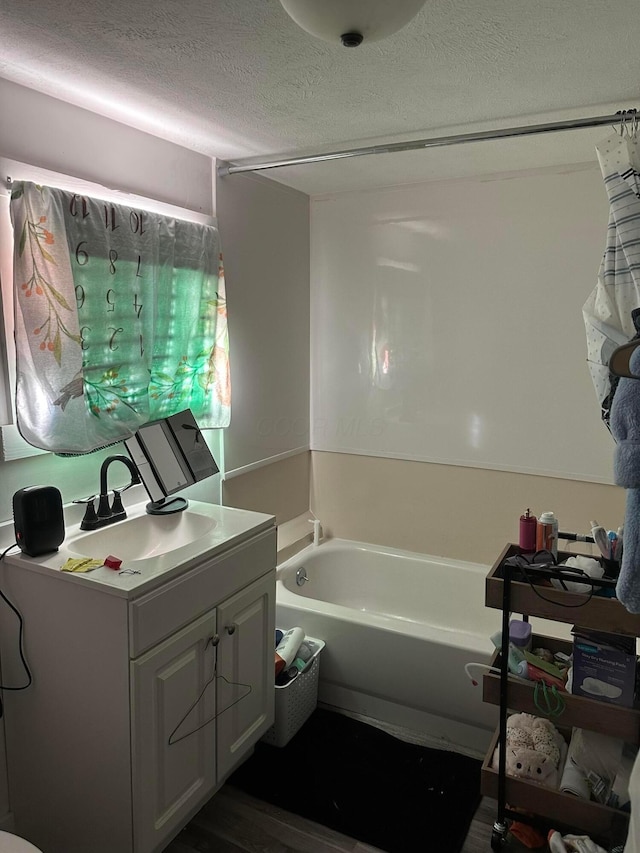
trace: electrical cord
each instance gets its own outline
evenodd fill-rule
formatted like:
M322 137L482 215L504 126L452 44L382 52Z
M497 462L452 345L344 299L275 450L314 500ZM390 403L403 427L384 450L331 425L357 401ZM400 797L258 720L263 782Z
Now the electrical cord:
M465 672L470 680L474 686L478 686L478 682L476 678L474 678L470 672L471 668L477 668L486 670L500 674L501 672L500 668L482 663L478 662L469 662L464 665Z
M13 686L5 685L0 683L0 691L5 690L16 691L25 690L32 684L33 680L32 674L27 662L24 650L24 630L23 617L19 611L7 597L1 589L0 596L16 615L19 621L19 652L22 664L27 676L27 684L20 686ZM16 541L0 554L0 562L3 561L6 555L12 548L18 546ZM1 697L0 700L0 718L3 718L3 705Z
M504 562L510 567L519 569L535 595L547 603L569 609L583 607L591 601L594 591L593 579L584 571L576 567L559 566L551 555L551 559L537 562L536 558L550 552L536 552L530 561L522 555L516 555ZM577 593L586 596L585 600L574 604L570 604L545 597L533 581L528 570L528 569L554 569L561 575L560 569L567 574L574 575L585 580L586 584L590 585L589 593ZM562 576L559 580L567 592Z
M586 595L585 600L574 604L570 604L545 597L542 593L540 593L526 571L524 571L525 577L534 594L540 599L548 603L568 609L583 607L590 602L593 596L593 586L591 586L588 593L577 593ZM589 577L586 573L582 572L582 573L587 580ZM559 580L562 584L562 579Z

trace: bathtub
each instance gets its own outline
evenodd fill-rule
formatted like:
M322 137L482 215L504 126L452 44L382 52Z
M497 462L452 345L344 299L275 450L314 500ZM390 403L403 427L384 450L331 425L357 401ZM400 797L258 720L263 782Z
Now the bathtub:
M469 661L488 663L494 648L489 637L501 628L501 612L484 606L484 581L490 567L334 538L317 546L311 545L278 566L276 589L276 625L284 629L300 625L307 635L324 640L326 645L320 656L319 702L413 731L441 746L476 755L483 755L498 721L498 709L482 702L482 686L474 687L463 667ZM296 573L303 567L309 579L300 587L296 582Z

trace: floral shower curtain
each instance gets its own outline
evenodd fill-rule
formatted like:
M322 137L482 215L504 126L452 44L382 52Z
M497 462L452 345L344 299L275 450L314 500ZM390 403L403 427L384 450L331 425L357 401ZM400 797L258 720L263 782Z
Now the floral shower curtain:
M226 427L230 421L230 387L225 287L217 228L25 182L15 185L10 203L15 240L14 265L15 330L17 370L16 395L17 427L25 440L36 447L62 454L87 453L130 437L141 424L190 408L201 427Z
M621 121L620 132L604 140L596 149L610 205L605 251L600 265L596 286L583 306L583 313L587 338L588 363L604 422L608 427L610 409L616 385L611 381L608 367L609 359L614 349L634 337L637 333L632 315L633 310L640 307L640 151L638 145L637 122L634 115L632 121Z

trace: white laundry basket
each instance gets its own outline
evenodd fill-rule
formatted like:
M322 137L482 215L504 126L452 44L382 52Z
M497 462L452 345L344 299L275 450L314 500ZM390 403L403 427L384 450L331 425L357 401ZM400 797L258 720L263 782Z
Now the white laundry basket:
M325 645L324 641L307 636L304 641L312 651L312 655L304 669L291 681L285 685L275 685L275 720L271 728L263 735L262 740L267 743L279 747L284 747L299 730L316 708L317 704L320 659L319 655Z

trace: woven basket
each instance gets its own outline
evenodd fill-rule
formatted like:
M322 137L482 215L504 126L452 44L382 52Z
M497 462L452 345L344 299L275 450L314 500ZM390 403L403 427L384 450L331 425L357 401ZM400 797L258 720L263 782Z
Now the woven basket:
M319 656L325 642L307 636L304 641L314 649L313 654L305 669L286 685L275 685L275 720L271 728L263 735L262 740L267 743L279 747L284 747L299 730L316 708L317 702L320 660Z

